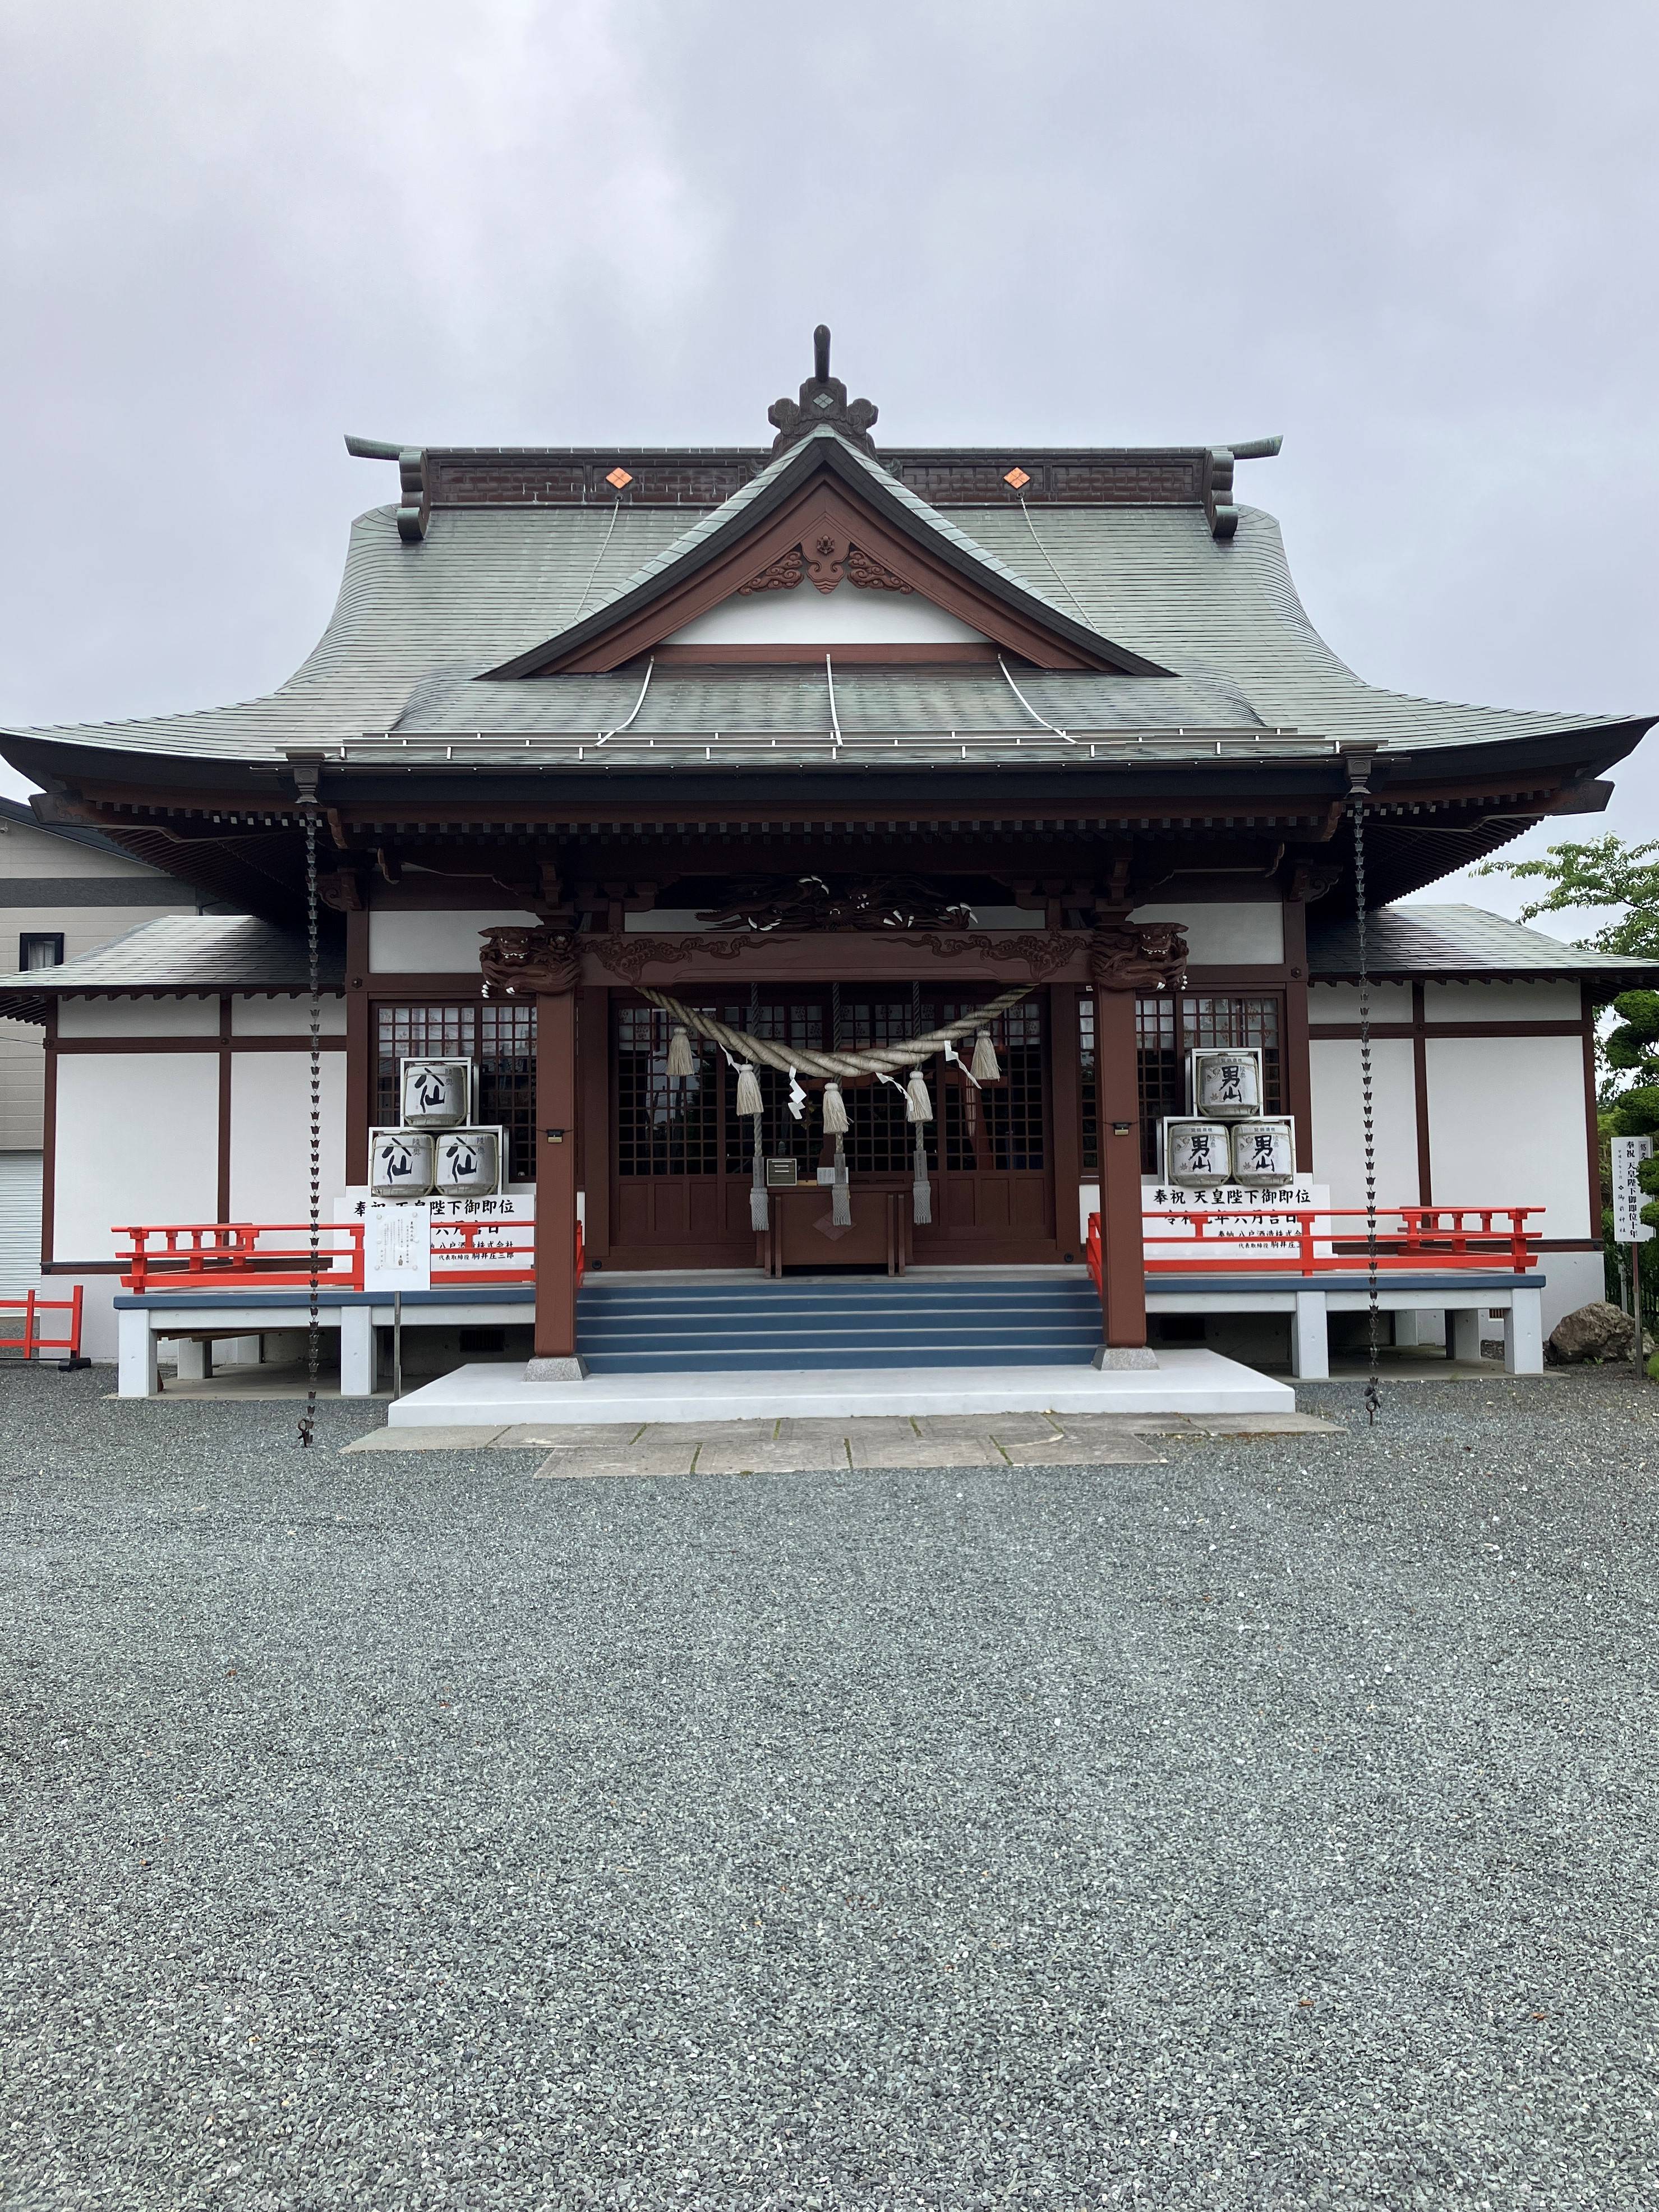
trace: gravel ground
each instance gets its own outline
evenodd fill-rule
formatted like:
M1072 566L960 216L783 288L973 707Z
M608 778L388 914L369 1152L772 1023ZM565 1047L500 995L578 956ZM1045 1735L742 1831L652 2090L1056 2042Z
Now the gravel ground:
M1304 1405L1347 1421L1343 1435L1164 1441L1161 1466L536 1482L525 1454L299 1455L289 1405L109 1404L107 1375L3 1374L7 1765L0 2200L16 2208L380 2208L793 2207L1613 2207L1658 2203L1653 1673L1659 1391L1622 1375L1396 1386L1370 1434L1351 1389L1306 1389ZM330 1446L362 1431L361 1409L322 1413Z

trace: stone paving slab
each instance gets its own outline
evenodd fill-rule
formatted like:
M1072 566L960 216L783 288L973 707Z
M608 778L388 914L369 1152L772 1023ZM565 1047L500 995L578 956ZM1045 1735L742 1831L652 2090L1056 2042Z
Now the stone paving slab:
M873 1416L842 1425L849 1462L859 1471L905 1468L933 1468L982 1466L989 1463L991 1455L982 1433L963 1425L956 1417Z
M643 1424L633 1431L614 1425L476 1426L376 1431L343 1447L347 1452L538 1450L547 1455L534 1472L538 1479L802 1473L824 1470L1157 1464L1156 1438L1177 1433L1226 1436L1342 1433L1340 1425L1301 1414L1139 1417L1132 1415L1011 1413L1000 1415L927 1415Z
M1085 1465L1131 1465L1163 1464L1162 1456L1153 1450L1146 1440L1127 1431L1089 1439L1057 1432L1048 1438L996 1440L1008 1462L1016 1467L1056 1467Z

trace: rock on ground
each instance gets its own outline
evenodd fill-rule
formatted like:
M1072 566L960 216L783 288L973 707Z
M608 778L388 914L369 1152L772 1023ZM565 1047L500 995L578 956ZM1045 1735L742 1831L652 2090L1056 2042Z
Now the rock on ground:
M1563 1317L1547 1339L1547 1355L1553 1364L1566 1364L1608 1360L1628 1361L1632 1356L1636 1326L1631 1317L1608 1301L1593 1301Z

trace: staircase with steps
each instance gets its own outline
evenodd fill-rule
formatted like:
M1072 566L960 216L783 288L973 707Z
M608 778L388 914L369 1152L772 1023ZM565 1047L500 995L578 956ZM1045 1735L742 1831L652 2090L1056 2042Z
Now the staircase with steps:
M1073 1272L793 1279L709 1281L589 1278L578 1298L578 1349L594 1376L848 1369L1088 1365L1101 1340L1101 1306L1089 1275L1080 1267Z

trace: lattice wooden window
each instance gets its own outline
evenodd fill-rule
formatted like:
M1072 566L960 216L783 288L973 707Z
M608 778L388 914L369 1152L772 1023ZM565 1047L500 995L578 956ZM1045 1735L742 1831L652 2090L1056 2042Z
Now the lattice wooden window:
M399 1060L405 1057L464 1057L476 1061L478 1073L478 1119L481 1126L501 1126L506 1130L509 1181L533 1182L537 1166L535 1137L536 1017L534 1006L474 1003L382 1005L376 1007L377 1043L374 1120L377 1126L394 1126L399 1119Z
M903 1090L886 1083L871 1082L843 1092L850 1126L844 1141L846 1160L852 1173L908 1174L913 1162L914 1128L906 1120ZM901 1042L938 1024L933 1001L915 994L886 999L854 997L843 988L840 1000L839 1048L854 1051ZM924 1150L931 1167L937 1161L937 1123L924 1125Z
M623 1176L689 1176L716 1174L719 1167L720 1059L714 1047L693 1037L690 1042L700 1066L696 1076L670 1079L665 1066L672 1024L664 1012L651 1006L623 1006L617 1012L617 1167Z
M948 1169L957 1171L1042 1170L1045 1163L1045 1121L1043 1091L1042 1017L1041 1005L1029 999L995 1019L989 1026L1002 1071L1001 1082L981 1087L972 1101L973 1126L970 1131L969 1085L953 1073L945 1093L945 1161ZM977 1000L943 1001L928 1025L939 1027L973 1012ZM971 1057L972 1038L957 1047L964 1060Z
M759 1066L757 1071L765 1109L762 1118L762 1149L768 1158L793 1158L800 1180L812 1181L823 1146L821 1111L815 1085L798 1121L788 1111L789 1079L786 1073ZM820 1002L804 1000L769 1003L757 997L751 1001L726 1004L714 1010L721 1021L767 1041L822 1050L826 1030L825 1009ZM725 1097L726 1173L747 1178L751 1170L752 1121L736 1115L736 1074L722 1060Z

